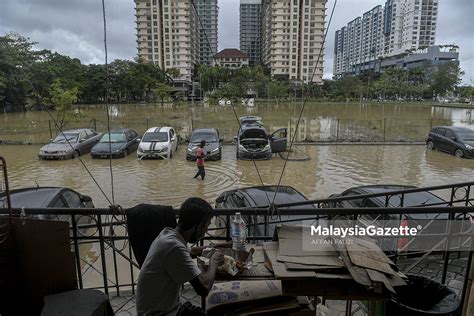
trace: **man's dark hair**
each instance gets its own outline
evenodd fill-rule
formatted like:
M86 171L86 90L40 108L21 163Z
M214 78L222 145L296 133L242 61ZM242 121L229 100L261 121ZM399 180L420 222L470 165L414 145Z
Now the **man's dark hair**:
M213 209L210 204L206 201L200 198L192 197L185 200L182 204L180 208L179 215L179 221L178 226L185 230L187 230L204 222L213 217Z
M200 146L203 147L206 145L206 141L205 140L201 140Z

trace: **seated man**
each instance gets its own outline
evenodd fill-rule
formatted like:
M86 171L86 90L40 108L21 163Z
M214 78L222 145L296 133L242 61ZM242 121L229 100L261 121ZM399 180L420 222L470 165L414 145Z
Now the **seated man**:
M206 271L201 271L192 259L201 254L202 248L194 246L190 252L187 248L187 243L195 243L204 236L207 231L213 216L213 209L207 202L199 198L188 198L181 206L179 214L179 222L175 229L165 228L154 241L149 250L140 272L138 280L136 302L138 316L189 314L194 315L204 314L200 308L191 308L195 311L186 313L182 309L189 308L189 303L181 305L179 292L182 285L189 281L197 293L203 297L207 296L214 282L217 269L224 261L223 253L217 252L211 257L209 266Z

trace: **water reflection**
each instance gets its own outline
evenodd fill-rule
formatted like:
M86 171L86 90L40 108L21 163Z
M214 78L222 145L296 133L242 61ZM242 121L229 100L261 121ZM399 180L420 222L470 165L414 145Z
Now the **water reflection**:
M310 156L310 160L302 162L289 161L282 179L282 184L290 185L312 198L323 198L354 186L376 184L401 184L421 186L428 186L471 181L474 168L474 160L462 159L437 151L427 151L424 146L404 145L391 146L325 145L296 146L295 151ZM252 161L236 161L234 146L224 146L222 161L206 162L206 178L204 182L192 178L195 172L195 164L185 160L185 147L180 145L177 155L171 160L150 160L138 161L135 154L113 161L115 203L128 207L141 203L171 204L177 206L187 197L197 195L211 202L223 191L240 187L257 185L264 184L277 184L285 161L276 155L269 161L257 161L258 174ZM78 160L54 161L41 161L36 158L39 146L0 146L0 154L6 158L9 169L10 185L12 189L30 186L66 186L91 196L98 207L106 207L110 204L98 189ZM108 160L93 160L83 155L84 162L107 196L111 199L111 186Z
M433 125L461 125L472 126L472 114L465 109L434 107L417 104L395 104L311 103L306 104L302 119L297 130L296 126L302 103L257 103L255 107L235 106L236 115L257 115L263 118L265 126L270 131L286 126L299 141L422 141ZM177 104L153 105L137 104L111 105L109 110L112 128L131 127L142 133L148 128L154 126L173 126L180 136L184 138L190 135L193 129L199 127L217 127L226 141L230 141L237 132L238 124L232 107L195 103L193 104ZM57 133L51 120L45 112L17 113L1 114L0 139L38 143L44 143ZM92 127L103 133L107 127L104 105L98 106L79 106L85 118L79 122L72 122L69 127Z

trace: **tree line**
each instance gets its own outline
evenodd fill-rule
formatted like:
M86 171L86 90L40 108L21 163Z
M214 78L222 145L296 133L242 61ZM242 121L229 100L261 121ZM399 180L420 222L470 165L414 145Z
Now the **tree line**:
M108 65L108 70L104 64L82 64L80 60L48 50L34 50L35 43L17 33L10 33L0 38L0 110L25 111L38 106L46 106L52 109L62 109L66 112L72 103L102 103L107 99L114 102L166 101L173 98L178 99L179 93L173 86L173 78L179 77L179 70L172 68L165 71L156 65L138 60L115 60ZM459 87L463 73L457 63L445 63L435 67L428 63L420 67L408 70L397 68L386 69L382 74L367 72L359 76L347 76L337 80L324 80L322 85L288 80L284 78L271 77L269 69L259 66L230 69L225 67L197 65L194 71L194 80L200 83L193 93L197 96L208 97L213 102L222 98L238 101L247 95L275 100L302 99L306 97L327 101L370 100L412 100L427 99L452 93L473 97L473 87Z

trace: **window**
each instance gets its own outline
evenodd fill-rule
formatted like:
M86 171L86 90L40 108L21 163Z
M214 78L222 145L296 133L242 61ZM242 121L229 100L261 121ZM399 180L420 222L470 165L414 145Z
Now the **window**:
M79 196L75 193L71 191L65 191L64 193L63 191L63 196L70 208L77 208L82 206L81 200Z
M450 130L446 130L445 135L445 137L452 139L454 136L455 138L455 136L454 132Z

